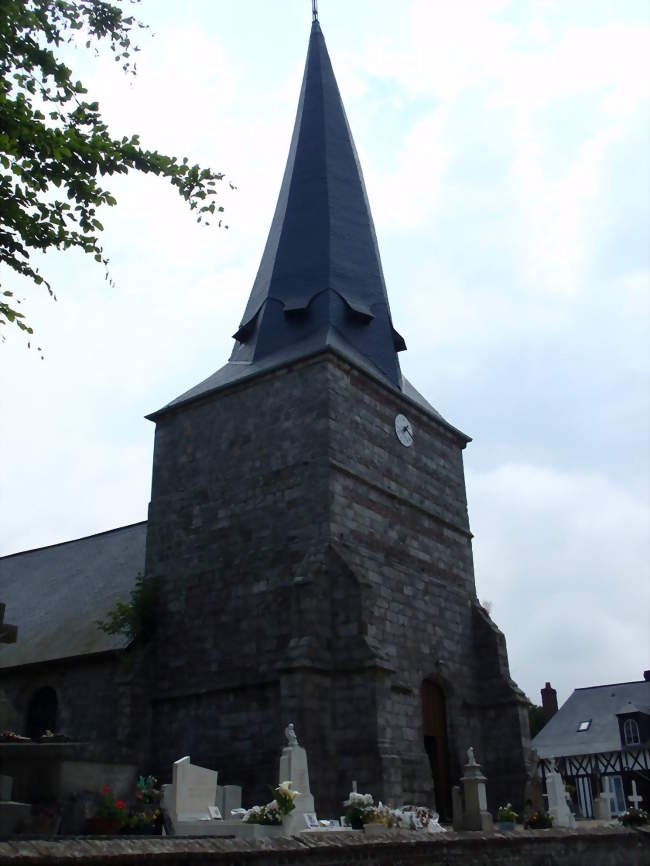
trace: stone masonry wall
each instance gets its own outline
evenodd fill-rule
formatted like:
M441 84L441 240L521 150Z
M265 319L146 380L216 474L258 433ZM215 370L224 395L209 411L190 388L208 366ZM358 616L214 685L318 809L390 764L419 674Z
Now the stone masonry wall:
M187 753L195 761L219 770L222 782L244 784L245 803L268 800L268 784L276 781L284 728L291 719L316 762L326 729L306 728L295 715L304 686L291 687L284 672L324 649L320 639L315 605L318 593L328 593L317 581L327 543L327 392L325 367L312 365L262 378L161 418L157 424L147 550L147 571L162 578L161 619L164 623L156 649L153 713L153 761L162 779L169 778L172 761Z
M218 866L279 866L347 866L357 863L369 866L504 866L647 866L650 862L650 847L647 834L610 828L586 832L564 832L550 830L509 835L473 833L439 835L434 837L396 832L373 840L360 833L349 833L330 836L319 834L249 843L228 839L121 838L0 841L0 866L16 866L52 863L80 866L112 866L118 864L163 863L167 866L214 864Z
M244 800L250 804L267 796L266 784L275 781L285 725L292 720L310 757L310 773L318 810L335 815L352 782L395 804L406 801L432 802L432 778L423 744L421 682L430 677L445 688L452 781L457 781L466 748L473 744L481 761L490 741L489 728L508 731L502 750L522 750L517 700L502 663L505 649L495 637L492 685L499 693L499 710L489 724L481 708L486 696L476 659L474 610L476 603L462 461L463 437L336 357L325 355L238 385L158 418L147 546L147 572L162 578L161 623L152 666L152 763L163 780L169 777L172 761L183 755L220 771L222 782L244 784ZM414 447L405 449L395 437L394 416L401 410L416 424Z
M56 730L76 739L109 742L115 740L116 718L107 708L115 706L118 689L115 682L120 670L120 661L117 653L86 658L80 657L72 661L58 661L4 670L0 679L0 685L13 711L8 726L20 733L24 733L29 702L33 694L41 688L48 687L55 690L58 707Z
M401 789L387 785L382 792L387 800L430 801L431 776L423 744L421 693L422 680L433 678L446 692L451 783L458 783L468 746L473 745L491 783L488 789L491 807L502 796L514 802L524 792L524 761L521 698L510 682L504 638L493 624L485 625L478 616L462 459L463 438L353 368L330 364L331 531L333 545L364 580L363 618L368 639L391 669L379 710L379 737L384 753L398 756L402 772ZM395 414L405 413L414 426L414 444L408 449L395 436Z

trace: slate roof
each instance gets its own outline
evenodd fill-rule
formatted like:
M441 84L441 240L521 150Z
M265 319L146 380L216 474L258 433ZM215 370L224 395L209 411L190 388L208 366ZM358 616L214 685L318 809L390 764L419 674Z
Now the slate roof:
M621 749L621 740L617 714L639 711L650 704L650 682L640 681L576 689L569 698L531 742L541 758L547 758L617 751ZM578 732L579 723L588 720L592 723L587 731Z
M329 349L337 352L391 386L413 398L427 411L441 417L402 377L397 355L407 345L393 327L375 231L360 164L319 22L313 21L294 131L278 201L264 252L244 315L234 337L236 341L229 363L149 418L153 419L171 407L196 399L239 380L303 356Z
M94 624L96 619L103 618L116 601L128 599L138 573L144 570L147 523L142 522L75 540L7 556L0 558L0 600L6 604L5 621L18 626L18 638L16 644L0 644L0 669L118 649L127 645L123 637L107 635Z
M378 381L392 388L390 381L375 368L367 358L345 343L343 338L334 330L330 329L325 338L321 339L317 335L293 346L289 347L283 352L246 364L228 363L196 386L184 393L162 409L147 416L151 420L155 420L167 410L206 396L230 385L272 370L283 365L319 354L325 349L353 363ZM450 424L403 375L401 393L408 400L437 419L449 429L456 433L466 442L470 442L471 438Z

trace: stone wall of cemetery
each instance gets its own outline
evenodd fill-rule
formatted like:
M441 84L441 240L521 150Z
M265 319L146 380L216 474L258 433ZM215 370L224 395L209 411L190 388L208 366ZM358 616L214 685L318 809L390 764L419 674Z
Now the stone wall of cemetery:
M147 572L162 577L161 624L151 671L153 748L149 764L166 780L174 759L189 753L193 762L218 769L225 784L243 784L245 805L267 800L267 784L275 781L285 725L292 720L309 756L312 787L320 813L337 814L354 778L360 789L397 805L410 801L431 802L432 780L422 736L422 679L433 678L446 690L453 782L459 778L466 748L473 745L490 778L489 793L516 802L524 787L518 698L508 681L504 639L488 618L476 624L476 603L462 461L463 437L338 358L327 354L245 382L158 418L148 530ZM395 438L395 413L404 412L415 424L415 445L407 450ZM506 760L516 769L500 789L498 775Z
M606 828L589 832L576 831L562 833L551 830L511 835L460 834L414 839L413 834L369 840L361 833L340 835L334 838L324 836L276 839L253 843L214 839L152 839L104 838L0 841L0 866L36 865L42 863L73 864L77 866L112 866L116 864L163 863L167 866L210 864L228 866L275 866L279 863L296 866L348 866L357 862L369 866L442 866L549 866L553 864L576 866L648 866L650 862L650 846L647 834L613 828Z

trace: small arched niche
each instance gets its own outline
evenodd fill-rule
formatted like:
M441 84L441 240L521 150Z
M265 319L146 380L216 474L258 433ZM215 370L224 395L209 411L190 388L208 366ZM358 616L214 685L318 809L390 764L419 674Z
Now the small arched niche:
M46 686L38 689L33 693L29 701L26 718L26 735L34 740L38 739L48 730L54 732L57 726L58 702L56 691L52 687Z

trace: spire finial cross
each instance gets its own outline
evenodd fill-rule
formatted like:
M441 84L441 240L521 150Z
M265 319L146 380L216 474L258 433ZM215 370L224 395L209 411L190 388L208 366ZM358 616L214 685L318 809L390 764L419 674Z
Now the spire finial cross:
M312 20L314 21L318 21L318 0L312 0Z

